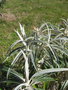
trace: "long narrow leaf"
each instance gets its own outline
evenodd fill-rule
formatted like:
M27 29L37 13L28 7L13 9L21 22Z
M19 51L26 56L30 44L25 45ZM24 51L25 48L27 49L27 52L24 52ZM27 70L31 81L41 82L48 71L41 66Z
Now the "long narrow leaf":
M26 77L26 81L29 81L29 67L28 58L24 52L25 51L21 50L23 54L23 56L25 60L25 69Z
M68 80L64 82L60 90L66 90L66 88L68 85Z
M32 52L31 52L30 56L31 54L31 60L36 71L37 71L37 70L34 59Z
M22 26L19 22L21 32L24 38L25 36L26 38L26 32L25 34L24 26Z
M55 72L68 71L68 68L53 68L51 69L46 69L39 71L32 76L32 78L43 75L44 74L52 73Z
M22 42L22 40L18 40L12 44L9 48L10 49L11 49L17 44L21 42Z
M19 37L20 39L21 41L22 39L22 43L24 44L25 47L26 45L26 43L23 38L19 33L18 31L15 31Z
M40 82L45 82L50 81L54 81L56 80L50 77L44 76L43 75L35 78L34 77L31 83L32 85L35 84L39 83Z
M22 54L21 50L16 56L12 62L11 65L14 66L14 65L19 59Z
M52 44L52 48L53 48L60 51L61 52L68 56L68 50L63 48L59 46L53 46Z
M48 46L50 49L55 59L54 63L59 67L58 63L57 62L57 58L51 46L48 44Z
M23 84L19 84L14 90L19 90L19 88L23 88L21 87L26 86L28 85L25 83L21 83Z
M10 73L16 76L25 82L25 79L22 77L24 76L14 70L10 68L9 67L10 72L8 74Z
M0 83L7 83L12 84L10 83L15 84L19 84L19 82L15 81L17 82L9 80L3 80L5 81L0 81Z

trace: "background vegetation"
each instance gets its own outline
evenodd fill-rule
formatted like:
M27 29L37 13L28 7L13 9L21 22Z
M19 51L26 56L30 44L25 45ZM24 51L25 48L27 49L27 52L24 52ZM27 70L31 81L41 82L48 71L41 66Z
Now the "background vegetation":
M9 13L11 17L12 13L15 17L15 19L13 20L5 20L5 17L4 19L5 15L3 18L2 19L0 15L0 62L4 59L7 49L11 44L13 42L17 39L17 37L14 31L14 29L20 28L19 27L18 22L22 23L20 24L25 24L25 28L27 33L30 34L31 31L29 30L33 30L34 26L36 27L45 22L46 21L48 21L54 23L60 23L60 18L65 18L65 20L68 16L68 1L66 0L6 0L6 1L0 9L0 14L7 14Z

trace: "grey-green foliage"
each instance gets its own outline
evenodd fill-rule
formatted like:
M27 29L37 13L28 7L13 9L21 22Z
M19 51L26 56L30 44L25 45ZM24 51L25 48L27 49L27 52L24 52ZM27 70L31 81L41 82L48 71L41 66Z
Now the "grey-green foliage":
M33 88L37 89L37 87L34 85L38 84L38 85L38 89L40 88L40 90L43 86L43 90L45 90L45 86L44 87L43 83L45 84L45 82L55 81L55 79L47 75L49 73L51 73L64 71L68 71L68 63L67 59L65 59L68 58L68 50L67 46L68 42L68 37L66 33L65 32L66 28L68 27L67 22L67 21L63 19L65 26L63 29L61 26L55 26L48 22L41 25L41 27L37 28L35 26L34 30L34 33L29 37L28 38L25 32L24 27L25 26L23 26L20 24L19 23L20 27L20 32L16 31L15 29L15 31L17 34L19 38L19 40L18 40L11 45L8 51L9 54L8 55L7 59L5 61L11 56L16 55L14 59L11 63L11 65L7 72L7 79L10 73L11 73L15 75L23 81L23 83L19 84L15 89L15 90L19 90L19 89L21 90L22 88L29 90L33 90ZM21 68L25 73L26 74L22 73L22 75L18 74L18 72L14 71L13 67L19 64L20 63ZM38 83L42 83L42 85L41 85ZM20 44L17 46L15 45ZM63 57L67 57L65 58L63 58ZM58 75L60 73L56 74ZM59 78L57 77L56 77L57 79ZM41 86L41 88L39 87ZM64 68L65 67L67 68Z
M0 0L0 7L4 6L2 5L7 1L5 0Z

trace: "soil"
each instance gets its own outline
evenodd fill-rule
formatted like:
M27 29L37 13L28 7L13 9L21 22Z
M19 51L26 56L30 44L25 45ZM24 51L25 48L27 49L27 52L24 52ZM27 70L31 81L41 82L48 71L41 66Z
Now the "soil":
M0 13L0 19L7 21L15 21L16 19L15 15L11 13Z

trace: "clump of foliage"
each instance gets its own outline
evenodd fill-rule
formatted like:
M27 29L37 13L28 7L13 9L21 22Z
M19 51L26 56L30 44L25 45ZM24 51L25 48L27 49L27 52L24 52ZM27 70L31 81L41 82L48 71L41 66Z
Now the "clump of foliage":
M42 26L38 28L34 27L33 34L32 32L31 36L27 36L24 29L24 25L23 27L20 23L20 34L19 32L15 30L15 31L19 37L19 40L18 40L11 45L8 51L8 55L6 60L5 61L9 59L10 57L14 60L11 61L11 64L8 70L6 67L5 70L7 70L7 79L10 80L14 79L14 82L16 86L14 89L15 90L62 90L66 89L68 84L67 75L68 75L67 72L63 72L66 71L68 71L68 21L67 21L63 19L64 28L62 25L57 26L53 25L52 24L48 22L41 25ZM15 77L17 79L15 80L14 78ZM8 85L10 84L7 81ZM13 77L13 74L15 76Z
M34 26L38 27L36 26L39 25L45 21L49 21L54 24L57 23L61 22L60 21L60 18L65 18L65 20L68 16L68 0L67 1L65 0L60 0L62 1L58 0L6 0L6 1L3 5L2 3L3 7L2 9L0 6L0 14L1 12L0 18L0 53L1 51L0 55L0 59L3 60L4 60L6 51L7 51L7 49L11 44L13 42L17 39L16 33L13 32L14 28L18 28L18 23L16 22L24 23L26 27L27 33L30 33L30 31L33 27ZM1 16L1 15L6 14L10 14L8 13L13 14L14 14L15 17L16 15L16 20L14 21L10 21L6 20L2 17ZM27 3L29 4L26 4Z
M3 4L7 1L5 0L0 0L0 7L3 7Z

